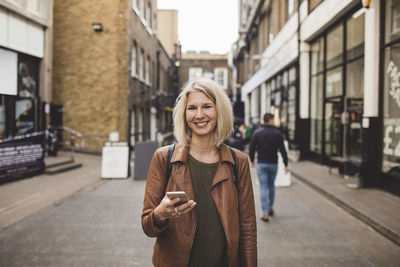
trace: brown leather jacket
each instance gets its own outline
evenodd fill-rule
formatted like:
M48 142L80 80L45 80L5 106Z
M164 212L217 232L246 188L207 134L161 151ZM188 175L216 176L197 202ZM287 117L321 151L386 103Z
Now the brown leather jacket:
M187 266L196 229L196 216L194 210L179 217L169 220L167 224L161 227L156 226L153 215L153 211L159 204L167 191L185 191L189 198L195 200L194 192L187 161L188 155L188 149L182 145L177 145L171 159L173 169L167 185L166 178L167 160L169 147L161 147L155 152L148 172L142 216L142 227L146 235L157 238L154 248L153 257L153 263L156 267L165 266L172 266L176 267ZM240 266L244 267L251 266L257 266L257 238L255 212L253 192L248 160L247 156L238 150L234 150L237 156L238 184L238 193L232 178L232 172L230 163L235 164L231 153L226 145L222 144L220 150L220 162L213 180L211 192L221 219L227 242L227 261L229 266L233 267Z

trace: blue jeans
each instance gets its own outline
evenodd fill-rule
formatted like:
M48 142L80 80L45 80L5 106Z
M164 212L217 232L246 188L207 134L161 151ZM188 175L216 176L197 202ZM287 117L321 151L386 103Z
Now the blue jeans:
M262 208L264 214L268 216L268 210L272 208L274 203L275 189L275 188L274 184L277 172L277 164L267 163L258 163L257 166L257 171L258 177L260 184L260 189Z

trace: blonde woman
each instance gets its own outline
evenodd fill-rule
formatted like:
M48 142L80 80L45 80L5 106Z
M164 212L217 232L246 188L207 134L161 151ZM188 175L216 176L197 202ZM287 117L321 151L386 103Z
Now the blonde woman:
M172 170L169 178L167 173L169 146L159 148L154 155L148 172L142 217L142 226L146 235L157 238L153 254L153 265L158 266L257 266L257 246L255 213L253 192L247 156L238 150L231 150L222 142L229 136L233 129L232 106L224 90L215 82L207 79L199 79L187 82L177 99L173 114L174 126L174 134L177 142L171 158ZM169 199L165 193L172 191L184 191L190 201L179 205L181 198ZM233 178L233 163L237 171L237 184Z

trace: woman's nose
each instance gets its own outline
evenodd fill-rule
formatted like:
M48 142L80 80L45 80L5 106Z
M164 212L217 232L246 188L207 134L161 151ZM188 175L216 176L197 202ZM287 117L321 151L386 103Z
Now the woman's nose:
M196 117L202 117L204 114L202 108L198 108L196 113Z

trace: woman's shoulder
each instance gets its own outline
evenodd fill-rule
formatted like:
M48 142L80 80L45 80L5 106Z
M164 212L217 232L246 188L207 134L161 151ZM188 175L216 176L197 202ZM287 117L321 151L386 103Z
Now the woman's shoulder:
M247 154L246 154L243 152L235 148L230 147L230 148L235 154L237 159L240 160L246 160L247 162L248 158Z
M155 153L154 151L154 156L161 156L161 157L166 155L170 152L169 151L172 147L172 145L165 145L167 146L162 146L156 149Z

